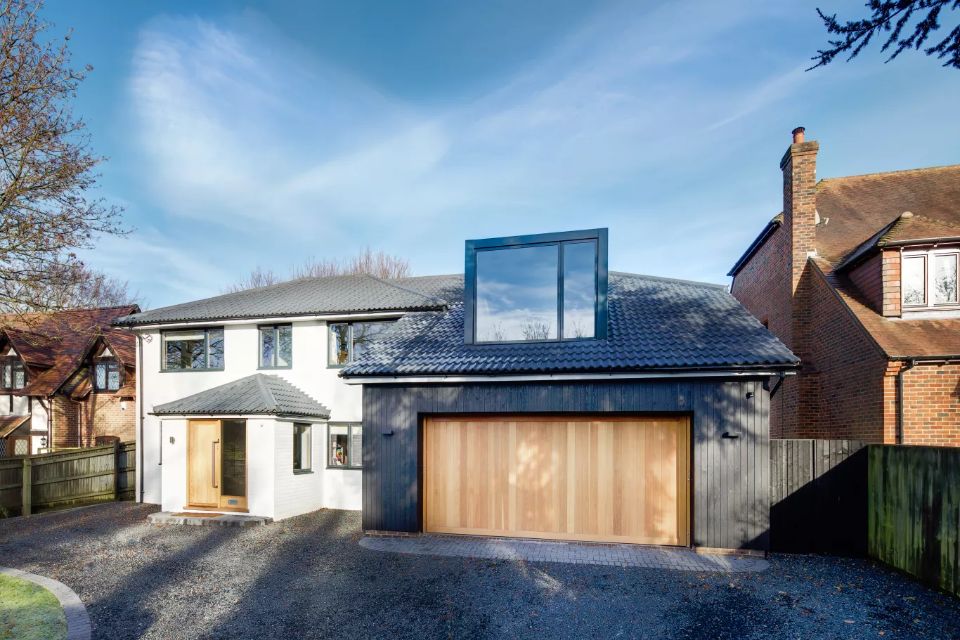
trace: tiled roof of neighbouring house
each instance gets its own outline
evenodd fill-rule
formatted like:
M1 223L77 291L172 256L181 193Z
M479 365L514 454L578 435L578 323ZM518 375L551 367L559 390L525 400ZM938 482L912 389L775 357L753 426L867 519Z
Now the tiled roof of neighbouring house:
M116 324L131 326L196 321L200 321L362 312L427 310L442 308L446 301L433 293L429 283L411 287L407 283L421 281L421 277L386 280L367 275L340 276L304 278L269 286L252 289L138 313L118 320Z
M888 233L877 239L886 242L918 240L940 237L960 237L960 165L948 166L835 178L821 180L817 186L817 208L820 218L816 233L816 245L819 255L831 263L836 264L889 224L897 220L903 212L911 211L915 218L894 225Z
M98 338L102 338L125 366L135 367L135 337L130 331L111 326L116 319L140 310L135 304L116 307L70 310L56 312L0 315L0 343L9 343L24 362L28 370L27 387L14 393L18 395L45 396L53 394L83 365L84 359Z
M11 434L31 419L31 415L8 415L6 416L0 416L0 438L5 438Z
M947 166L824 179L817 183L816 206L820 221L816 228L816 248L819 256L835 269L850 266L878 247L937 238L960 238L960 165ZM783 215L779 214L762 231L727 275L735 275L758 248L779 229ZM913 217L900 217L909 210Z
M797 366L798 359L733 298L723 286L613 272L609 278L609 323L608 338L584 341L465 345L461 276L448 276L447 288L455 286L459 294L448 310L408 314L369 347L366 355L343 370L344 377L381 376L521 374L723 369Z
M329 418L329 409L286 380L276 375L255 374L174 401L154 406L152 415L187 415L196 416L211 415L271 415L297 417Z

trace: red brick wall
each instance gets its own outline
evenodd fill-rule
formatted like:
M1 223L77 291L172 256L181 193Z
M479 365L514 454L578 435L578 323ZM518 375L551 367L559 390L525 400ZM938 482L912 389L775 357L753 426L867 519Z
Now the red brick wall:
M884 296L883 287L883 268L881 254L878 253L849 271L848 276L858 291L864 302L871 308L878 312L882 312Z
M62 396L57 396L53 402L53 446L57 448L85 446L94 446L97 436L117 436L122 441L133 441L135 437L135 403L131 398L125 401L126 410L121 408L122 400L110 394L98 394L92 393L84 400L76 402Z
M882 252L882 271L883 293L882 315L889 317L899 317L901 313L901 255L899 251L894 249L887 249Z
M790 258L789 235L781 225L754 254L735 277L731 287L732 294L780 340L789 345L791 341L792 323L790 303L790 280L788 268ZM771 402L770 424L772 437L784 437L783 432L792 432L796 427L797 381L791 377L786 379Z
M927 364L919 363L907 370L904 375L904 444L940 446L960 446L960 364Z
M78 435L79 413L80 405L63 396L56 396L51 401L53 440L52 444L53 448L66 448L82 446Z
M802 376L809 385L802 391L801 404L803 418L794 432L786 437L858 439L869 442L884 442L884 396L887 359L848 310L818 269L812 267L808 296L810 317L816 319L810 325L810 338Z

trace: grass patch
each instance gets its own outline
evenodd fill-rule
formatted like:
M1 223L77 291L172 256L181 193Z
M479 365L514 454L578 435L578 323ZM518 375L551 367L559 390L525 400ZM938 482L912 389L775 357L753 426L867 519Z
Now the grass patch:
M66 637L67 628L65 616L57 598L45 588L28 581L0 574L0 640L58 640Z

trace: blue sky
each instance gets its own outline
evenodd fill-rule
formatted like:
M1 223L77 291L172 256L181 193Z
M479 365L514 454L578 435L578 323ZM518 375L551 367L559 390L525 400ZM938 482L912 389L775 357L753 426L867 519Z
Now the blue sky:
M417 275L462 271L463 239L604 226L610 228L610 264L612 269L725 283L725 272L782 203L778 163L794 126L802 124L821 145L818 175L828 177L960 162L960 73L922 55L906 55L888 65L875 48L853 62L805 73L810 57L826 38L812 4L792 2L529 2L98 2L49 1L45 12L56 34L72 26L74 62L95 67L79 93L76 111L87 121L95 150L110 158L102 167L102 196L125 207L130 237L105 239L84 259L139 290L151 308L215 294L259 265L281 273L311 257L348 257L366 246L408 257ZM853 16L862 14L861 2L821 0L823 8Z

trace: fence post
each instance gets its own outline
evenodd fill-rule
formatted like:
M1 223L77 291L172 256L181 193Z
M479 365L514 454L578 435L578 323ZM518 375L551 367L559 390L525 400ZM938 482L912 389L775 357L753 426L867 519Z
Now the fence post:
M113 482L112 501L117 502L118 492L119 475L118 471L119 467L120 445L119 441L113 443L113 453L112 457L113 465Z
M22 508L21 515L26 516L31 515L32 489L32 462L31 457L27 456L23 458L22 477Z

